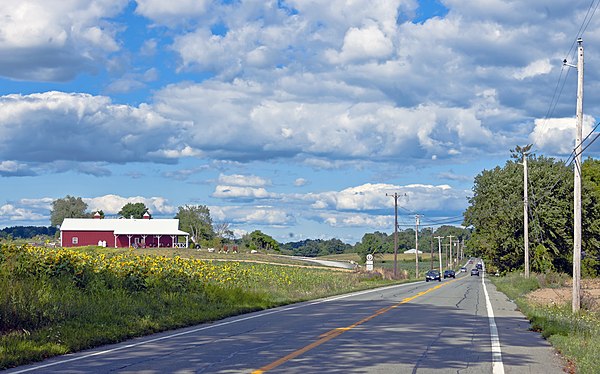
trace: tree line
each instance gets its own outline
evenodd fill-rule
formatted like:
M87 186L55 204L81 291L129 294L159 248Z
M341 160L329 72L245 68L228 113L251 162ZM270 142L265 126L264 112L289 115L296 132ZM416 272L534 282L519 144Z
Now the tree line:
M498 166L491 170L485 170L475 177L473 195L469 200L469 206L465 212L463 225L473 227L473 233L466 245L472 253L483 258L503 273L511 271L524 269L524 253L523 170L521 150L518 146L503 167ZM530 154L528 158L528 212L530 265L532 271L542 273L552 271L567 273L572 273L573 234L573 166L552 158ZM600 274L600 161L589 158L582 163L582 275L596 276Z
M7 239L29 239L40 236L53 237L57 233L57 228L52 226L45 227L43 226L13 226L11 227L6 227L0 230L0 238Z

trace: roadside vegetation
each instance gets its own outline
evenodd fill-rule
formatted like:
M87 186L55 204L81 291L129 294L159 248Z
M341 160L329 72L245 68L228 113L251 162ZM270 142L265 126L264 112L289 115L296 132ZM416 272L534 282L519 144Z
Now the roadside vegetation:
M499 290L515 301L519 308L527 317L531 321L532 329L539 332L566 358L575 366L577 373L597 373L600 366L600 305L598 299L589 294L583 293L582 308L577 314L572 314L570 302L555 300L536 301L528 297L532 292L541 288L556 289L563 287L570 287L571 278L567 275L554 273L542 274L534 274L528 279L517 273L511 273L501 277L489 277Z
M52 248L3 244L0 249L0 370L50 357L157 332L219 319L230 316L280 305L389 284L381 275L356 272L345 272L311 267L228 261L223 262L181 257L173 253L164 255L142 253L138 251L122 251Z

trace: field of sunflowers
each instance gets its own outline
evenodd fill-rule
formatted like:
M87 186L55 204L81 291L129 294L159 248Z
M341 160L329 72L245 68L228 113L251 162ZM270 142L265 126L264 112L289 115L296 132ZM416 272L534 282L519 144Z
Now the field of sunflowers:
M0 370L54 356L152 333L196 324L246 312L387 284L384 280L357 273L259 263L221 262L137 253L133 250L128 252L99 252L92 249L72 249L9 245L0 245Z

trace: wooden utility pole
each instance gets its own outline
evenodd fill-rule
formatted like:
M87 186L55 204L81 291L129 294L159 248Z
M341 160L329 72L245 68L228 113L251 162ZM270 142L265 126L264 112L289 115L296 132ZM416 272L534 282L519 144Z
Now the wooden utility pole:
M394 197L395 218L394 231L394 269L393 274L395 280L397 277L397 250L398 246L397 242L398 226L398 215L397 211L398 205L398 199L399 195L395 192L392 196L386 193L386 196L390 196Z
M530 265L529 264L529 241L528 237L529 233L528 224L528 175L527 158L527 154L524 150L522 154L523 155L524 177L524 239L525 273L525 278L529 278Z
M577 63L578 79L576 118L575 160L574 171L574 239L573 262L573 285L572 310L574 313L580 310L581 255L581 164L582 158L581 151L583 116L583 84L584 54L583 47L581 38L578 39L578 59Z
M433 264L434 260L433 259L433 228L431 228L431 232L430 249L430 262L431 260L430 270L434 269L433 268Z
M439 261L439 265L440 275L442 272L442 260L441 243L441 239L444 237L438 236L437 235L436 239L438 239L438 249Z
M452 238L456 236L449 235L448 237L449 239L449 255L450 253L449 262L449 268L451 269L453 268L452 257L452 245L453 243Z
M418 251L419 253L418 246L418 237L420 218L421 216L417 214L418 215L415 215L416 224L415 241L415 277L418 278L419 276L419 270Z
M583 93L584 61L584 55L582 39L578 37L578 56L577 65L568 64L566 58L562 64L577 69L578 75L576 115L576 128L574 158L574 195L573 254L573 280L572 303L572 309L573 313L578 312L580 308L581 270L581 172L582 150L581 146L582 138L583 114Z

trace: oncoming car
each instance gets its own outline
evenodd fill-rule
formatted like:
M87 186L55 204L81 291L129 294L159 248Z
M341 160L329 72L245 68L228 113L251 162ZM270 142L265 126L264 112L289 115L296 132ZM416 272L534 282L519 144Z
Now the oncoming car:
M439 271L437 270L431 270L427 272L425 278L426 282L428 282L431 280L437 280L441 282L441 276Z
M445 270L443 276L444 280L446 278L456 278L455 271L453 270Z

